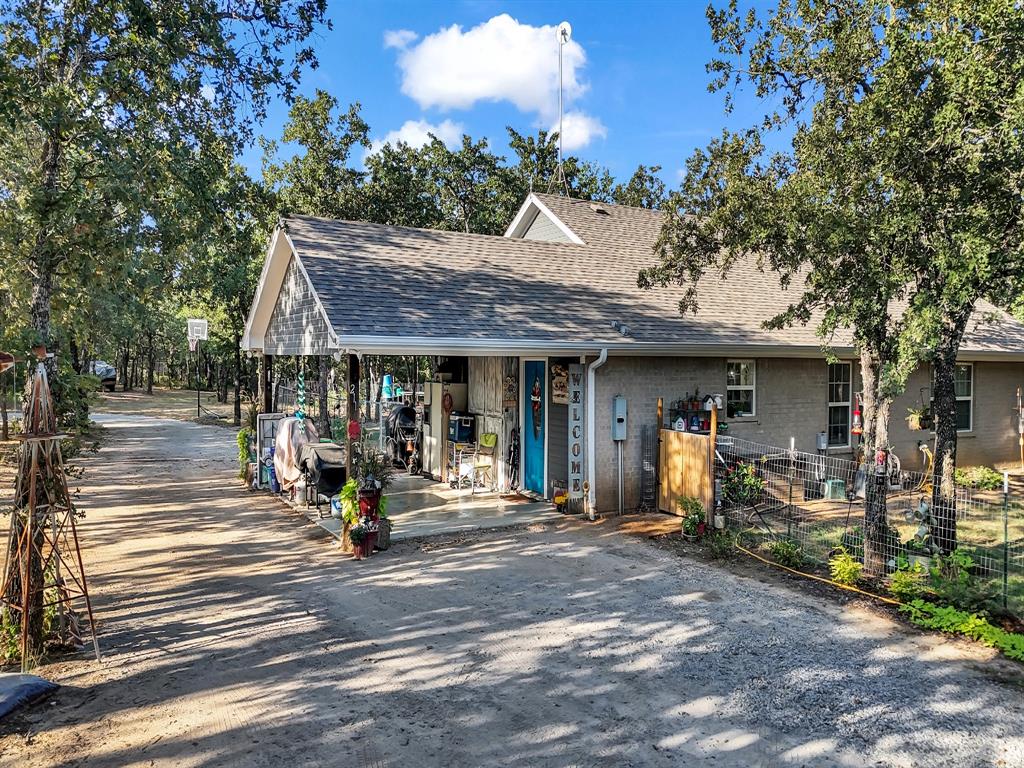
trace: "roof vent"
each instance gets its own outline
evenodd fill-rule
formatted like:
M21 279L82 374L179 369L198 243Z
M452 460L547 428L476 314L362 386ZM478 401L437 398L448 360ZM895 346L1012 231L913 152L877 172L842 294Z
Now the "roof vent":
M599 204L591 202L589 204L589 208L596 213L600 215L609 215L608 210Z
M617 320L613 320L611 323L612 328L616 330L618 333L624 337L628 337L631 335L631 331L629 327L625 324Z

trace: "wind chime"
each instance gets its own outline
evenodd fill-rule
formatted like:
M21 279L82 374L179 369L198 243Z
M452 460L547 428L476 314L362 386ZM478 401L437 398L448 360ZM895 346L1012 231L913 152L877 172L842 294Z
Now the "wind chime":
M20 630L19 642L22 672L28 671L41 648L37 646L46 628L63 645L80 645L79 601L84 603L97 661L100 654L75 521L76 513L69 494L60 444L67 435L58 432L56 415L45 367L39 362L31 382L25 410L15 497L0 595L0 609L5 623L16 623Z

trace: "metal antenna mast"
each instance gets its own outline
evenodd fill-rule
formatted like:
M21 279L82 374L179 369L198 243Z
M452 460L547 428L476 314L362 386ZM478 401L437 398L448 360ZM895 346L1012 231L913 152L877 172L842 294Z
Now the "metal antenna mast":
M569 190L563 167L563 47L570 41L572 31L571 26L567 21L563 21L557 28L556 33L558 44L558 74L559 78L558 97L559 120L558 127L558 159L556 175L553 182L564 189L566 196L569 196Z

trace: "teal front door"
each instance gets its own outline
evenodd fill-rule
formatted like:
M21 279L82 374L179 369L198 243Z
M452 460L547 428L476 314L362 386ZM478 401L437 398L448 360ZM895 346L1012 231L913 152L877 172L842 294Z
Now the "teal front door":
M545 475L545 425L546 385L546 363L542 361L525 361L522 388L524 401L523 406L523 487L542 496L546 493L544 485Z

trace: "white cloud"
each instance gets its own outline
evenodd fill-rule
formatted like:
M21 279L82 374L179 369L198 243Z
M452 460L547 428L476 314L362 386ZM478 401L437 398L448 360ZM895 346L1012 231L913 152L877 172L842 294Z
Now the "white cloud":
M424 109L468 109L481 101L508 101L525 113L536 113L539 126L558 121L558 43L555 26L536 27L521 23L505 13L467 30L453 24L421 39L414 45L405 44L398 56L402 92L414 99ZM586 92L588 85L581 77L586 61L585 51L577 41L571 41L563 47L563 78L565 103L571 103ZM606 130L600 121L577 110L572 113L572 124L566 123L566 149L583 146L594 136L605 136ZM570 130L575 143L569 147Z
M399 129L390 131L382 138L372 142L371 153L379 151L386 143L395 146L399 142L403 142L415 148L421 147L430 141L430 134L435 135L450 148L460 144L463 133L463 125L447 119L438 124L432 124L424 120L408 120Z
M607 129L599 119L578 111L564 113L562 127L563 131L562 142L564 150L571 151L584 147L590 143L592 139L596 137L605 138L607 134ZM558 124L557 119L550 130L554 132L558 130Z
M406 48L420 36L414 31L403 29L397 30L388 30L384 32L383 40L385 48L395 48L401 50Z

